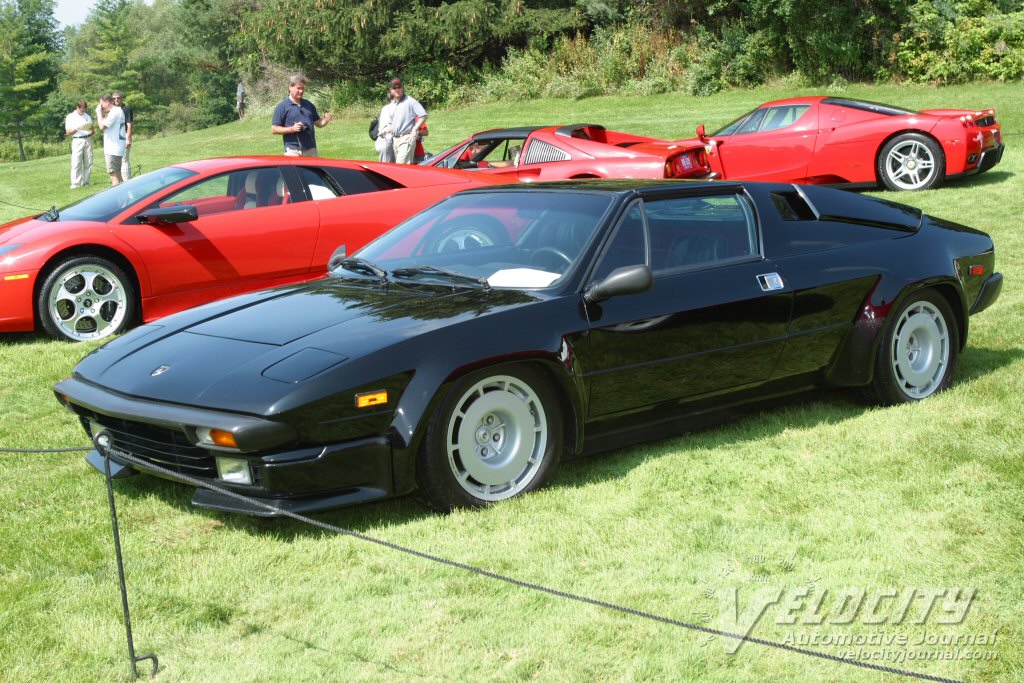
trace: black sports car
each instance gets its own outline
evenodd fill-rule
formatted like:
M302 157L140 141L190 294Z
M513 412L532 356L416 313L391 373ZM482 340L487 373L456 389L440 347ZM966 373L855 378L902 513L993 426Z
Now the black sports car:
M339 255L328 277L209 304L137 329L90 354L54 390L110 456L121 476L134 470L116 465L120 453L261 499L280 511L310 511L417 491L435 509L483 505L535 489L548 480L560 460L678 431L723 409L818 386L859 387L871 401L887 404L919 400L948 387L968 335L969 317L997 299L1003 277L994 271L994 247L988 235L890 202L821 187L750 183L636 181L632 179L504 186L460 193L420 213L350 257ZM268 512L200 487L193 501L196 505L261 514ZM87 457L99 467L104 460L95 450Z

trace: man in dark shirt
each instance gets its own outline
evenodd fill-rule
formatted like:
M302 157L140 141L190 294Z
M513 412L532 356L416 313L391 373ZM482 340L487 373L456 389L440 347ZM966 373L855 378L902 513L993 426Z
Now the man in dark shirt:
M125 142L125 152L122 158L121 169L122 180L126 181L132 177L131 172L130 153L132 144L133 126L133 111L131 107L126 104L120 91L114 91L112 94L112 99L115 106L120 106L124 114L124 122L123 135Z
M284 145L284 155L289 156L318 156L316 146L314 126L322 128L328 124L333 116L328 111L321 117L312 103L303 98L304 90L307 81L303 75L295 74L288 81L289 95L276 106L272 119L272 134L283 135Z

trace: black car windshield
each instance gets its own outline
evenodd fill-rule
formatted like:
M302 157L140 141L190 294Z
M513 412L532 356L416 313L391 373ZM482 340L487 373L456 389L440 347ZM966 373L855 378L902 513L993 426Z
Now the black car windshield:
M86 198L59 211L59 221L92 221L105 222L110 220L128 207L146 199L158 191L192 175L196 175L195 171L174 167L167 167L139 176Z
M455 195L413 217L357 252L357 256L387 271L391 280L441 281L457 286L486 286L499 288L528 289L555 287L575 268L593 240L613 199L609 195L582 191L535 191L497 191ZM344 274L340 268L334 274Z

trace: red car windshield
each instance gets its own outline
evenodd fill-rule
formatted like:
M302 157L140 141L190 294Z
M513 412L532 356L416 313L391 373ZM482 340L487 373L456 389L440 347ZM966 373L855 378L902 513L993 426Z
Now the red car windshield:
M174 167L166 167L140 176L81 200L60 210L56 221L86 221L107 222L125 210L129 206L140 203L159 191L190 176L196 175L195 171Z

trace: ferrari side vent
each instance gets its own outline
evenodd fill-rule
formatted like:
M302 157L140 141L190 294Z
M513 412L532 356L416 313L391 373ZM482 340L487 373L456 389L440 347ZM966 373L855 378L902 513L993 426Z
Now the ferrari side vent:
M788 221L815 220L816 216L814 212L803 197L796 191L790 192L772 192L771 196L777 210L782 219Z
M522 163L527 164L553 162L570 160L571 156L562 150L541 140L533 140L528 148L526 156Z

